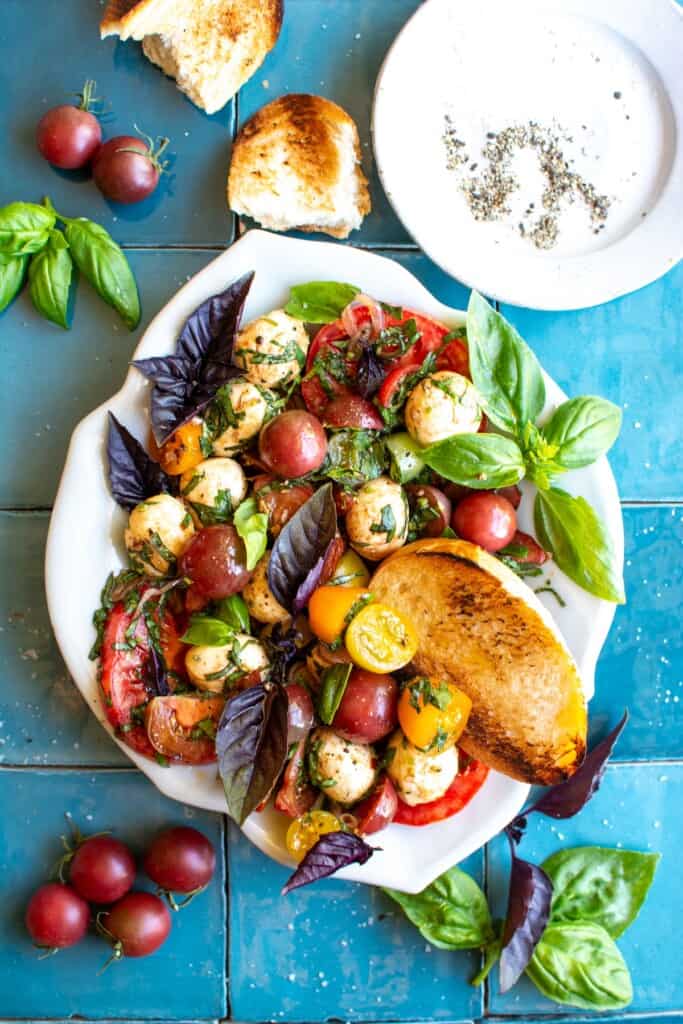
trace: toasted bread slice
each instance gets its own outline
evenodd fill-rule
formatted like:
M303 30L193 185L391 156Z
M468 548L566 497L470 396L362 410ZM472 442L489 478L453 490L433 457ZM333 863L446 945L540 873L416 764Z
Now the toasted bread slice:
M101 38L117 34L122 40L131 39L140 40L148 34L160 32L171 32L179 25L188 6L187 0L108 0L100 25Z
M361 154L357 128L352 118L338 105L322 97L304 94L289 94L272 101L251 117L241 129L234 144L228 182L228 203L235 212L252 217L265 227L275 230L319 231L344 239L353 230L359 228L365 215L371 207L367 181L361 169Z
M143 39L143 51L149 59L176 80L178 87L198 106L210 114L222 108L254 73L277 41L283 17L282 0L192 0L189 12L170 30L157 29Z
M510 569L475 545L455 539L420 540L396 552L379 566L369 586L377 599L407 614L417 630L420 644L412 665L418 673L454 683L472 699L472 713L460 743L467 753L513 778L535 784L553 784L568 778L581 763L586 751L587 712L581 681L575 664L550 615L527 586Z

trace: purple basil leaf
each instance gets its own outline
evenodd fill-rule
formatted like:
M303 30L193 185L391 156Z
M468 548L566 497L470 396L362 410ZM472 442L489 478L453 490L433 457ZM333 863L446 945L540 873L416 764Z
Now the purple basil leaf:
M616 743L628 720L628 711L625 711L621 720L615 728L589 752L582 764L569 779L548 789L526 813L536 811L556 819L564 819L576 815L598 790L605 772L608 760Z
M156 648L154 644L150 644L150 658L148 662L148 668L147 689L155 696L166 696L171 692L168 683L166 663L163 656Z
M315 589L320 585L320 581L326 568L326 564L336 542L337 538L333 537L324 552L307 574L299 586L293 601L292 610L294 614L298 614L307 604Z
M549 918L553 891L552 882L541 868L517 857L511 839L512 861L507 913L503 934L503 945L500 957L499 972L499 986L501 993L507 992L517 981L526 968L543 933Z
M110 411L109 416L109 428L107 446L111 492L118 504L127 509L131 509L145 500L159 493L171 491L171 481L158 464L151 459L142 446L118 420Z
M297 629L293 626L285 630L282 624L277 622L268 636L264 637L263 641L267 649L270 668L270 678L277 683L284 686L286 681L289 667L303 652L297 645L297 640L300 634Z
M359 393L366 399L372 397L380 388L386 376L386 368L370 345L363 349L359 360L355 385Z
M341 831L324 834L308 852L288 880L282 890L282 896L295 889L331 875L340 869L353 863L364 864L376 851L355 834Z
M230 817L241 825L256 807L269 796L285 763L287 752L287 722L288 702L284 689L269 682L247 688L227 701L218 726L216 738L216 750L219 774L223 783Z
M337 528L337 518L332 485L327 483L313 494L299 509L279 534L274 544L268 566L268 584L277 601L287 610L304 607L300 600L308 588L307 580L310 574L320 573L328 547L335 536Z
M230 363L232 355L232 339L239 325L245 301L254 277L254 272L249 272L231 284L225 291L207 299L191 314L182 329L177 344L177 354L195 362L210 359Z

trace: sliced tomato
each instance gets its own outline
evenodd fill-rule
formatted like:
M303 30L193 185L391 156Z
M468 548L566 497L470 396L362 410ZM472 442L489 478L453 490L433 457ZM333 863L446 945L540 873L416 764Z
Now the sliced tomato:
M369 796L354 807L353 813L357 820L357 830L360 835L369 835L380 831L386 827L394 820L398 805L398 797L394 786L389 777L384 773Z
M317 416L321 416L330 399L338 395L353 395L351 387L341 381L337 380L329 373L324 374L324 364L327 359L341 357L346 372L351 379L355 376L355 362L348 358L344 350L339 348L338 343L346 340L348 336L340 320L322 327L315 336L309 348L306 365L306 375L301 385L301 393L308 410ZM316 360L324 377L324 385L320 375L307 376L316 368ZM333 353L336 348L337 356Z
M275 808L291 818L297 818L311 810L317 799L318 793L309 782L305 770L305 756L306 740L302 739L297 744L291 757L286 766L281 786L275 798Z
M216 759L214 739L202 733L198 726L207 720L217 726L225 704L222 698L203 698L191 696L174 696L154 697L148 704L145 714L145 728L154 751L170 760L187 764L199 764L212 762Z
M380 405L386 408L391 406L401 386L407 377L419 369L421 363L412 363L400 364L400 360L398 365L388 373L380 388L377 398Z
M527 553L524 557L514 556L519 563L524 564L542 565L551 557L531 535L518 530L513 536L510 545L518 546L526 549Z
M437 370L448 370L456 372L468 378L470 377L468 350L465 340L461 338L455 338L448 343L438 356L436 364Z
M461 811L479 790L485 781L489 770L487 766L473 758L456 777L446 793L439 799L415 806L409 806L399 798L397 811L393 819L396 823L414 826L421 826L444 820Z

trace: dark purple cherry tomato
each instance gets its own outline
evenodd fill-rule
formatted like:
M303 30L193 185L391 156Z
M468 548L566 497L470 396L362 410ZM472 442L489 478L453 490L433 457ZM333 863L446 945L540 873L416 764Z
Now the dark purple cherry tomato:
M275 417L262 429L259 440L259 453L261 458L271 471L285 479L301 477L320 468L325 459L327 448L326 436L320 421L310 413L302 410L290 410Z
M83 90L81 104L77 106L66 104L57 106L47 111L39 121L36 132L36 142L41 155L54 166L69 170L84 167L95 155L101 142L102 133L99 121L88 109L95 83L87 80Z
M107 198L125 204L135 203L149 196L156 188L164 166L159 157L168 144L168 139L161 140L159 145L155 150L153 140L130 136L117 136L104 143L98 151L93 164L93 177L98 188Z
M235 528L230 525L214 525L202 529L194 536L181 556L179 563L180 573L192 581L191 590L208 599L215 600L230 596L241 591L249 581L252 574L246 567L246 553L244 545Z
M28 905L25 917L26 926L32 940L36 946L52 949L66 948L75 944L83 938L87 930L90 917L90 911L87 903L70 886L56 882L43 885L34 893Z
M254 492L259 510L268 516L268 523L271 534L276 537L289 520L298 510L314 493L313 487L308 484L284 484L272 475L265 474L254 479Z
M143 864L145 872L161 889L171 892L189 893L202 888L208 884L214 873L216 860L213 846L204 834L193 828L178 826L164 831L155 838L145 856Z
M323 416L324 425L336 428L347 428L383 430L384 423L376 408L371 402L357 394L343 394L335 397L326 405Z
M95 836L84 841L77 849L70 863L69 870L69 882L79 895L87 901L104 904L115 902L131 889L134 882L136 871L135 861L129 849L120 841L110 836Z
M171 927L171 918L169 910L161 898L149 892L133 891L128 893L108 910L102 917L102 925L112 937L115 945L115 958L125 957L144 957L156 951L167 938Z
M495 552L506 546L511 541L516 529L516 514L513 506L504 496L488 491L479 491L471 494L461 500L456 507L452 519L453 530L463 539L478 545L490 552Z
M353 814L357 821L357 830L360 835L368 835L382 830L393 820L398 808L398 796L390 778L385 773L370 794L353 809Z
M352 672L342 699L331 724L335 731L348 740L364 743L374 743L387 735L397 726L398 686L391 675L377 674L356 668Z
M522 495L520 488L516 485L511 485L509 486L497 489L495 493L496 493L506 498L513 506L516 511L521 503Z
M411 522L415 527L418 536L431 537L440 537L450 524L452 508L451 503L447 496L439 489L430 485L416 484L410 484L406 486L411 512Z
M306 738L315 721L315 714L311 697L309 692L305 686L298 682L290 682L285 689L288 701L287 722L287 739L288 745Z

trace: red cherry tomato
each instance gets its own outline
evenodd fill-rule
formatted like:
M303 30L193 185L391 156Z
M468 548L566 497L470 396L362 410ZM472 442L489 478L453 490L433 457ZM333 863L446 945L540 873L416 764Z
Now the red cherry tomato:
M377 396L379 404L386 408L392 406L397 398L400 389L406 378L419 369L421 364L419 363L403 363L398 365L388 373L379 390Z
M426 537L440 537L451 521L452 507L449 498L439 489L430 485L416 484L408 484L405 489L407 493L411 512L411 522L419 526L418 535Z
M171 918L168 908L162 899L150 892L131 891L120 900L102 917L102 925L113 938L115 945L115 958L125 957L144 957L156 951L167 938L171 927Z
M178 695L153 698L145 709L145 726L150 743L156 752L166 758L186 764L202 764L216 761L215 742L199 724L210 722L216 728L226 702L219 697L206 699L193 696Z
M261 432L259 439L259 455L268 467L281 478L288 479L300 477L319 469L325 459L327 451L327 439L320 421L310 413L303 410L289 410L278 415L268 422Z
M459 502L454 511L452 521L453 528L462 539L478 545L490 552L495 552L506 546L511 541L516 529L516 515L514 507L507 499L498 494L488 491L479 491L468 495Z
M306 738L315 721L315 713L310 693L305 686L297 682L291 682L286 687L286 693L288 702L287 717L287 739L288 745Z
M135 861L128 847L118 840L110 836L105 835L93 837L84 841L77 849L70 863L69 870L69 881L71 885L82 898L90 902L101 904L114 903L131 889L135 879L136 869Z
M205 598L216 600L230 596L243 590L253 574L246 568L246 553L244 544L232 525L215 525L204 528L196 533L181 556L179 562L180 574L192 580L192 588Z
M397 811L393 820L401 825L421 826L444 820L452 816L464 808L476 794L484 783L489 771L488 767L476 760L470 760L463 770L459 773L445 794L439 799L415 806L409 806L399 798Z
M509 543L526 549L527 554L522 556L518 555L514 556L517 561L523 564L543 565L551 556L548 552L546 552L532 536L517 529Z
M396 727L398 720L398 687L393 676L373 673L357 668L352 671L345 691L331 724L335 731L350 741L366 743L374 743L387 735Z
M194 828L180 826L168 829L156 836L145 855L143 866L147 876L162 889L169 892L190 893L203 888L209 883L214 874L216 859L214 847L205 835Z
M321 328L315 336L309 348L306 366L306 373L301 385L301 393L308 410L316 416L321 416L330 400L337 395L349 395L353 393L348 383L337 378L341 375L352 381L355 376L356 364L347 354L344 346L337 344L347 340L347 335L340 321L336 321Z
M383 420L372 403L359 395L338 395L330 401L325 408L323 418L325 426L336 428L347 428L377 430L382 430L384 426Z
M437 370L450 370L458 373L468 378L470 377L468 350L465 340L461 338L453 338L438 355L436 364Z
M90 911L87 903L70 886L59 883L48 883L36 890L30 900L26 911L25 920L26 926L34 944L42 948L57 949L69 947L80 941L86 933L90 918Z
M516 511L521 503L522 496L521 491L517 485L512 485L510 486L497 489L495 493L499 494L506 498L513 506Z
M319 795L319 791L313 788L306 775L305 766L306 740L302 739L297 744L286 766L281 786L275 798L275 808L281 812L292 818L297 818L312 809Z
M84 167L92 158L100 145L102 135L100 123L94 115L86 109L67 104L52 108L39 121L36 132L37 147L44 158L54 166L69 170Z
M383 829L394 820L398 807L398 796L390 778L385 773L369 796L359 803L352 811L357 821L357 830L360 835L367 835L375 833Z
M126 204L135 203L147 197L156 189L163 167L159 158L169 141L164 139L156 150L149 139L149 143L140 138L131 136L117 136L104 143L98 151L93 164L93 176L98 189L109 199Z
M284 484L271 475L264 475L254 480L254 492L259 510L268 516L270 533L275 537L298 510L314 493L313 487L308 484Z

